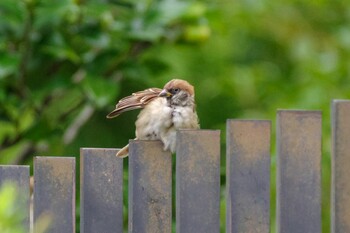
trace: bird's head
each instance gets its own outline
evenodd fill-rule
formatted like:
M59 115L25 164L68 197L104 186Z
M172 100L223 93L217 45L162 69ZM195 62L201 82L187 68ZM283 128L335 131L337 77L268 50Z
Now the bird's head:
M166 97L168 101L171 105L187 105L191 102L193 102L194 96L194 87L186 81L185 80L177 79L173 79L166 84L163 89L159 95L161 97Z

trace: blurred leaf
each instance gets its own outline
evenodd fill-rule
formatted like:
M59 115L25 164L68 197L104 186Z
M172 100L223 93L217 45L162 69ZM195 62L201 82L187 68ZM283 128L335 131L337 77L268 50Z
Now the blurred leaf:
M17 54L12 54L4 53L0 55L0 80L6 77L6 76L13 75L17 72L17 68L19 64L19 56L18 58Z
M66 16L71 18L76 17L75 14L77 14L76 9L77 7L74 1L66 0L52 0L48 1L41 1L36 10L36 16L35 27L39 29L46 27L55 27L59 26L60 23L64 22Z
M73 50L67 47L48 46L47 46L43 48L43 51L54 56L56 59L63 60L68 60L72 62L77 64L80 62L80 58L78 54Z
M50 228L50 224L53 222L53 218L52 214L46 213L43 214L39 216L41 217L38 217L35 223L35 233L43 233L48 232L49 228Z
M89 99L92 103L99 108L102 108L113 101L116 97L118 95L119 87L118 85L110 80L106 79L96 76L97 77L89 76L83 81L83 87L86 94Z
M154 14L154 18L153 19L155 23L160 24L167 25L174 22L175 21L180 19L184 14L188 12L188 9L190 4L191 3L187 2L172 0L165 0L155 4L155 8L154 13L150 12L150 14Z
M5 138L10 139L12 139L14 136L16 132L16 130L15 126L8 121L6 121L0 120L0 124L1 128L0 133L0 142L4 140Z
M23 135L25 138L34 142L38 142L42 140L50 140L50 138L53 134L58 133L58 131L52 128L52 127L49 122L45 119L41 119L43 120L38 121L34 124L33 124L31 128L26 131Z
M71 115L79 106L85 99L80 89L72 87L64 90L56 96L55 96L50 105L45 108L43 115L46 119L49 125L53 128L59 128L64 127L68 123L66 118L65 120L65 124L60 124L60 121L62 121L62 117L67 117L68 119L73 118Z
M25 6L22 1L16 1L14 2L10 0L4 0L0 1L0 18L1 16L0 25L0 35L4 33L14 33L17 37L22 31L22 30L21 26L24 20L25 13L24 12Z
M195 25L187 26L184 33L184 37L185 41L192 42L201 42L205 41L209 38L211 33L210 29L208 25L203 24L201 25Z
M137 8L138 9L136 16L131 23L131 29L130 34L131 38L136 39L154 42L166 36L166 27L169 27L177 21L180 22L182 16L186 13L189 3L173 0L166 0L159 2L155 3L148 6L147 7L145 3L139 2Z
M23 211L23 207L22 205L26 203L17 200L21 198L17 190L16 186L10 183L6 183L1 186L0 191L0 232L5 233L24 233L23 222L26 216Z
M205 14L207 10L207 6L204 3L196 1L194 2L192 2L187 8L184 15L182 16L186 19L193 20L197 20L203 17Z

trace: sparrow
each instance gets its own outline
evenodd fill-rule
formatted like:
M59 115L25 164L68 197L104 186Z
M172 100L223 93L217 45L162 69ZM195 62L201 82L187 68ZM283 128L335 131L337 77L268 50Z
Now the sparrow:
M164 146L163 149L168 150L174 153L176 148L176 131L179 129L200 129L199 120L196 111L195 97L194 88L191 84L184 80L178 79L174 79L165 84L164 89L156 88L151 88L134 93L131 95L121 99L116 105L115 109L107 115L107 118L114 118L125 112L136 109L142 109L139 114L135 123L136 129L136 136L135 140L161 140ZM125 145L116 155L118 157L128 157L129 145Z

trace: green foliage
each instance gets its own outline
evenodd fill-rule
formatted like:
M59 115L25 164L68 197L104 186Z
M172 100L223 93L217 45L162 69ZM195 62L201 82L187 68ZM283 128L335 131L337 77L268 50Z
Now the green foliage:
M20 187L17 187L14 183L6 182L0 186L0 233L23 233L27 232L26 225L29 222L27 214L24 210L28 210L28 197L24 196L20 191ZM36 219L35 226L36 224L35 233L46 233L52 221L52 218L50 214L44 214Z
M140 55L156 44L192 43L199 39L194 35L190 38L186 35L188 28L195 27L204 15L205 6L197 2L168 0L164 1L93 1L53 0L49 1L33 0L14 1L4 0L0 2L0 15L2 19L0 25L0 150L8 156L1 156L0 162L22 163L31 157L34 153L51 151L55 154L64 153L63 147L71 143L80 129L96 111L104 110L108 106L113 106L120 91L121 82L125 80L143 82L151 77L151 70L161 65L163 70L168 66L160 59L155 58L144 62L139 59Z
M322 223L324 232L330 232L330 155L331 151L330 104L332 99L349 99L350 49L349 45L350 37L348 26L350 7L342 1L250 1L227 1L223 0L215 3L209 3L208 21L213 33L206 43L196 47L186 48L177 45L170 48L165 45L153 49L157 54L167 60L172 61L173 69L161 75L165 78L170 75L179 74L184 77L190 77L195 84L198 108L202 128L219 128L225 132L226 118L263 119L271 119L273 124L272 157L272 190L271 209L273 216L271 220L271 232L275 232L275 160L275 122L277 109L291 109L322 110L323 117L322 192ZM222 179L224 184L226 169L222 169ZM223 133L222 141L224 145L225 134ZM223 145L222 150L226 151Z
M350 73L350 30L348 26L350 7L345 1L316 0L312 1L292 0L280 1L274 0L252 1L248 0L228 1L186 1L168 0L158 1L146 0L132 1L106 0L102 1L54 0L49 1L29 0L18 1L2 0L0 4L0 118L0 163L22 163L31 161L31 156L39 154L52 155L78 155L80 147L122 147L134 134L134 122L137 113L128 113L110 121L105 119L105 115L111 110L117 99L150 86L160 87L172 77L182 77L195 85L198 111L202 128L222 129L222 153L225 145L225 123L227 118L271 119L274 126L276 109L318 109L323 111L323 155L322 166L323 197L322 215L323 231L328 232L330 228L329 204L330 196L330 147L331 141L330 118L330 103L333 98L350 99ZM275 147L272 143L272 187L275 187ZM274 215L275 188L272 188L272 210ZM222 168L222 184L226 180ZM274 232L274 218L272 218L272 232Z
M25 233L23 223L26 217L23 211L23 202L19 201L19 200L23 199L17 191L16 186L10 183L6 183L0 187L0 232L5 233Z

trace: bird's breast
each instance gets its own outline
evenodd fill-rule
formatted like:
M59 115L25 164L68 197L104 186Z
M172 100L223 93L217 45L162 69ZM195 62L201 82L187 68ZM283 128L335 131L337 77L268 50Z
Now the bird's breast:
M136 136L138 139L149 140L156 140L160 139L160 135L164 129L171 127L172 123L172 116L171 118L172 109L167 104L166 100L163 98L157 98L149 103L140 113L136 122Z
M193 111L193 108L189 106L183 106L185 107L179 106L177 107L175 107L172 112L172 122L175 128L177 129L194 128L198 128L198 117L195 111Z

